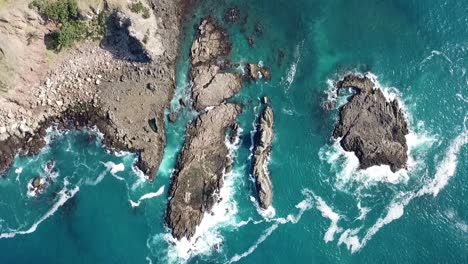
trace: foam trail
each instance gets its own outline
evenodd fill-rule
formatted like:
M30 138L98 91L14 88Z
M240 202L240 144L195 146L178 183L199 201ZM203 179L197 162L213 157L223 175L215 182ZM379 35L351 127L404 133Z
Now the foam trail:
M390 205L387 210L387 214L383 217L380 217L372 227L367 232L360 242L356 235L350 230L346 230L342 235L338 244L345 243L353 254L363 248L370 239L384 226L403 216L404 214L404 208L415 198L427 195L437 196L442 189L448 184L450 178L454 176L458 162L458 155L462 147L468 143L468 131L465 129L450 145L443 160L438 164L434 179L424 186L417 193L410 192L404 193L397 197Z
M334 240L334 234L341 231L341 228L338 227L338 222L340 218L339 214L335 213L331 207L327 205L325 201L320 197L314 195L315 198L317 202L317 209L321 212L322 216L331 220L331 223L329 228L326 232L324 236L324 241L328 243L329 242Z
M20 235L29 234L35 232L38 226L44 221L55 213L61 206L65 204L67 200L73 197L79 191L79 187L77 185L76 187L70 190L68 190L65 186L58 194L59 198L55 204L50 208L48 212L44 215L29 228L30 229L19 231L14 231L0 234L0 239L7 238L12 238L16 236L16 235Z
M229 263L232 263L237 262L243 258L246 257L255 251L256 248L263 242L278 228L279 224L280 223L275 223L266 230L265 231L262 236L258 239L256 243L252 246L245 252L239 255L237 255L237 254L230 259Z
M143 195L139 198L137 202L133 202L132 200L129 200L132 207L138 207L143 200L149 199L162 195L164 192L164 187L166 186L161 186L158 190L157 192L148 193Z
M116 164L110 161L109 161L105 163L101 162L110 172L110 173L114 175L115 174L119 172L121 172L125 170L125 167L123 163Z
M466 103L468 103L468 98L465 98L462 94L458 93L455 95L460 99Z
M295 207L299 209L299 212L296 216L289 214L286 219L282 218L273 219L275 223L265 230L258 240L246 251L241 254L236 254L230 259L229 263L237 262L242 259L253 253L259 245L265 241L278 227L283 224L290 223L297 224L301 218L304 212L312 208L312 196L314 196L313 192L307 189L303 189L302 194L307 197L295 206Z
M88 179L85 181L87 185L90 185L95 186L101 182L104 178L106 174L108 171L106 170L102 172L101 172L95 180Z
M449 148L444 159L439 165L434 178L431 183L427 185L420 190L417 195L420 196L427 194L433 195L434 197L447 185L449 180L455 173L456 168L458 163L458 155L461 149L464 145L468 143L468 131L466 130L456 138Z

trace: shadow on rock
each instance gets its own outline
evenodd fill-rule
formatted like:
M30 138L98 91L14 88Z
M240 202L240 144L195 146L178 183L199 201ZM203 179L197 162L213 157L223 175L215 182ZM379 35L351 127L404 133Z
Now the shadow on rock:
M110 51L115 59L138 62L145 63L149 63L151 60L143 46L140 41L130 35L129 28L131 25L131 21L126 16L119 12L113 12L109 17L107 24L107 32L101 43L101 47L106 50Z

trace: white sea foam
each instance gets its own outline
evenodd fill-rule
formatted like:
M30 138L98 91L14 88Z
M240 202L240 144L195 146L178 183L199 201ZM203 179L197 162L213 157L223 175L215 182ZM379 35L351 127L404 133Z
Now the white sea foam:
M357 219L358 220L364 220L367 215L371 210L370 208L366 207L362 207L361 202L360 200L357 205L358 208L360 212L360 214Z
M432 50L430 55L425 58L420 62L420 66L419 68L420 70L424 67L427 62L431 60L434 56L440 56L444 59L451 64L453 64L452 60L444 53L440 51L436 50Z
M324 241L328 243L329 242L334 240L334 237L335 233L340 232L342 228L338 227L338 222L340 219L340 215L333 211L333 210L321 197L317 196L314 195L315 199L317 203L316 207L321 213L323 217L327 218L331 221L330 226L326 232L324 236Z
M116 178L119 180L124 180L123 178L116 175L116 173L121 172L125 170L125 168L124 164L120 163L121 164L116 164L112 162L108 161L110 162L101 162L106 168L106 170L100 173L96 179L86 179L85 182L88 185L96 186L98 184L104 179L105 175L109 172Z
M22 235L29 234L35 232L38 226L44 221L51 216L63 205L64 205L67 200L71 198L79 191L78 185L71 189L67 189L67 183L65 186L58 194L58 199L48 211L40 218L34 223L32 225L29 229L25 230L14 230L0 234L0 239L7 238L12 238L18 235Z
M312 208L313 196L314 196L313 192L307 189L303 189L302 193L306 198L300 202L295 206L300 211L295 215L290 214L285 218L280 218L272 219L273 223L270 227L266 229L256 242L243 253L234 255L228 262L231 263L237 262L242 259L253 253L261 243L262 243L281 225L289 223L295 224L299 222L304 212L309 210Z
M272 206L271 206L266 209L261 208L258 203L257 199L253 196L250 196L250 200L255 207L258 214L262 216L265 219L271 219L276 215L276 211L274 207Z
M468 98L465 98L462 94L458 93L457 92L456 96L466 103L468 103Z
M288 91L295 79L296 74L298 65L302 56L301 55L302 50L304 42L305 41L301 41L296 47L294 52L294 56L295 60L290 66L287 73L286 78L282 78L282 84L286 86L285 90Z
M148 199L149 199L162 195L164 192L164 187L166 186L161 186L158 190L157 192L153 192L145 194L140 197L137 202L130 200L129 201L132 207L138 207L141 203L141 201Z
M111 174L115 174L119 172L121 172L125 170L125 167L123 163L116 164L112 162L109 161L105 163L101 163L110 171Z
M133 191L142 186L146 183L148 182L149 176L145 175L144 172L139 169L136 165L133 165L132 168L133 173L139 178L132 184L131 189ZM137 158L135 158L134 164L136 163Z

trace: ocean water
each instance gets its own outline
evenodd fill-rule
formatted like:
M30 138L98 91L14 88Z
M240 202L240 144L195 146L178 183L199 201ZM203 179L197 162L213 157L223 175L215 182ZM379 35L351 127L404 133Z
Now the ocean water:
M202 1L186 22L177 72L177 91L170 108L177 111L179 98L189 98L188 57L195 26L201 17L210 14L221 19L226 7L239 6L242 16L238 23L226 26L233 44L232 63L258 62L271 67L273 78L270 82L245 83L241 93L231 100L244 104L244 113L237 119L243 131L238 146L228 146L235 161L233 172L225 177L222 203L216 206L213 215L206 215L193 241L174 241L164 223L171 173L184 139L186 124L197 114L189 109L182 109L181 118L174 124L166 123L168 143L160 169L153 183L132 166L136 155L129 153L112 154L103 149L98 131L58 131L50 129L47 146L37 157L17 158L11 170L0 180L0 263L335 263L468 263L468 76L465 71L468 66L468 1L442 1L298 0L216 1ZM331 137L338 110L325 111L320 105L332 96L330 82L347 71L368 72L390 98L398 98L405 110L412 131L408 137L410 161L408 170L391 173L385 165L358 172L356 156L343 151ZM259 97L270 96L275 118L275 136L269 168L274 188L273 208L262 212L257 206L253 181L249 171L255 117L260 109ZM35 197L28 190L28 183L36 176L49 177L50 183L44 193ZM50 160L55 160L55 173L48 173L43 169ZM252 34L256 45L250 49L246 38ZM262 35L254 31L257 22L263 29ZM346 97L336 98L338 105L346 102Z

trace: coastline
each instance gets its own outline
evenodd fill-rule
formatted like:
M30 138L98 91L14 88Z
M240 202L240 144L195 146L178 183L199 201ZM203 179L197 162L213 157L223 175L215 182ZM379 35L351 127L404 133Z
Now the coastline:
M108 47L101 43L87 41L58 55L59 58L39 83L31 83L30 91L21 87L12 89L0 97L0 140L1 144L0 151L0 175L6 172L17 155L36 155L45 144L44 138L47 128L54 125L61 129L79 129L83 127L96 126L104 135L104 143L110 150L135 152L139 154L137 165L151 181L154 177L161 161L165 143L164 110L168 108L175 89L175 70L182 33L182 23L191 6L192 1L163 1L155 1L164 8L154 8L155 20L152 22L157 29L161 21L158 33L166 42L161 44L165 52L146 63L132 61L129 41L132 37L128 32L128 28L119 28L117 34L128 33L115 38L127 38L127 45ZM156 20L158 17L169 21ZM32 96L24 96L28 92Z

